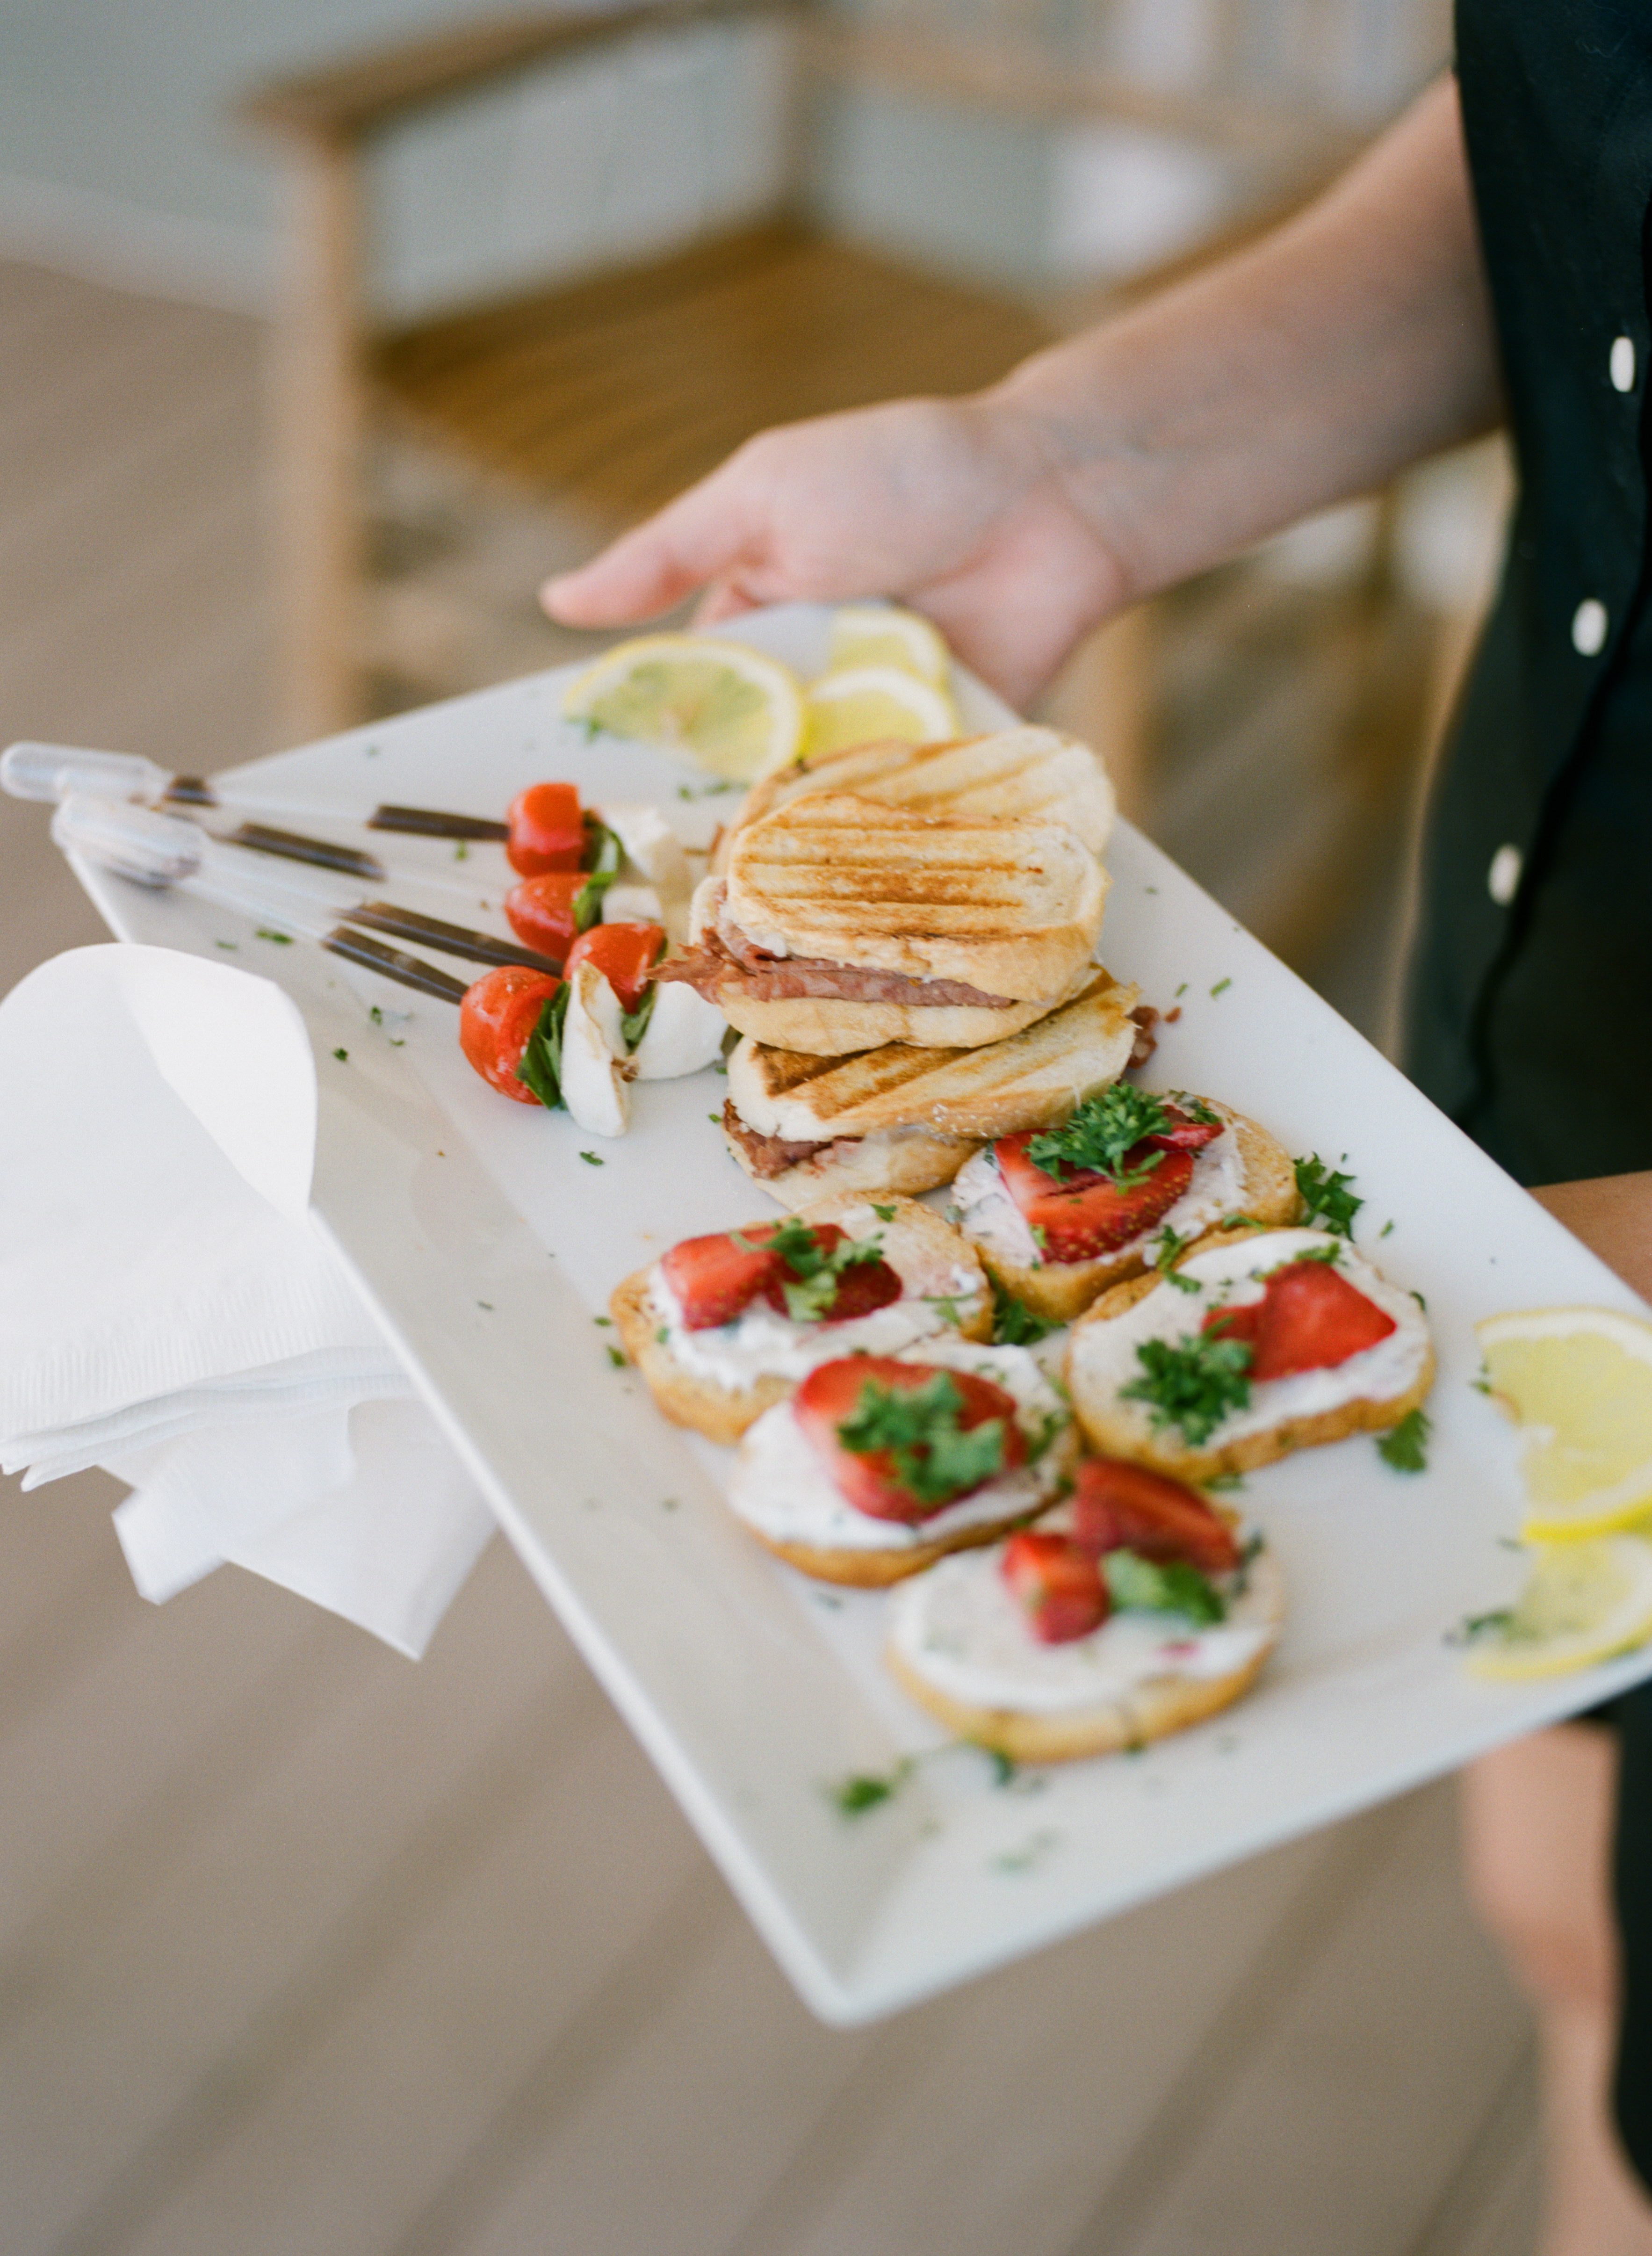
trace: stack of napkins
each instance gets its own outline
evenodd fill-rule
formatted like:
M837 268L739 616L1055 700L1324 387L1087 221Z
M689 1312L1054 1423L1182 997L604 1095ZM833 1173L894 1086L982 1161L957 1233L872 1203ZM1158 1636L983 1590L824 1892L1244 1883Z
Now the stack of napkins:
M489 1535L492 1517L307 1214L317 1118L314 1066L302 1017L280 988L235 969L161 948L106 945L46 962L0 1004L0 1467L32 1486L97 1463L134 1485L115 1521L138 1590L160 1601L226 1561L268 1575L417 1656Z

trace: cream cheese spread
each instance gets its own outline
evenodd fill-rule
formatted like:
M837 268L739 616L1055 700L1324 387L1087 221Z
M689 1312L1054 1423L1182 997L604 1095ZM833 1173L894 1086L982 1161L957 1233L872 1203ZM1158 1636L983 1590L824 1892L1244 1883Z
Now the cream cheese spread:
M1142 1254L1167 1227L1184 1238L1194 1237L1216 1226L1224 1216L1241 1209L1248 1179L1236 1132L1231 1126L1197 1151L1188 1189L1156 1223L1116 1249L1107 1258L1116 1260ZM1027 1221L1006 1188L990 1145L971 1157L955 1179L952 1194L963 1234L1004 1265L1023 1267L1038 1266L1044 1261Z
M1016 1469L915 1525L875 1518L848 1504L799 1426L789 1401L769 1409L747 1432L728 1495L735 1514L770 1540L825 1549L903 1551L945 1540L971 1528L996 1525L1034 1512L1051 1502L1063 1479L1068 1454L1058 1437L1031 1464ZM908 1359L977 1373L1005 1387L1016 1400L1018 1421L1034 1445L1049 1433L1052 1421L1065 1425L1063 1406L1030 1353L1014 1347L990 1348L950 1339L930 1343Z
M904 1666L945 1696L974 1708L1052 1715L1121 1702L1150 1683L1177 1677L1207 1681L1245 1669L1276 1640L1283 1611L1283 1579L1268 1552L1255 1558L1223 1623L1202 1628L1172 1615L1132 1611L1115 1613L1087 1637L1048 1646L1035 1639L999 1570L1000 1550L962 1552L899 1587L892 1598L890 1645Z
M1142 1373L1136 1350L1148 1338L1174 1341L1199 1333L1204 1317L1219 1306L1242 1305L1262 1298L1267 1273L1333 1247L1346 1280L1395 1322L1393 1334L1334 1366L1252 1384L1248 1406L1225 1418L1199 1448L1213 1450L1289 1421L1314 1416L1357 1400L1390 1400L1408 1392L1422 1376L1431 1350L1428 1329L1416 1296L1387 1282L1340 1237L1307 1228L1274 1230L1194 1255L1176 1273L1198 1289L1185 1290L1163 1283L1118 1316L1079 1324L1070 1346L1072 1382L1086 1392L1112 1397ZM1119 1399L1112 1414L1138 1421L1144 1439L1150 1432L1149 1405Z
M883 1258L902 1280L903 1297L862 1316L835 1323L795 1322L761 1301L753 1304L732 1324L690 1330L683 1324L681 1306L658 1265L650 1271L647 1306L656 1328L665 1329L668 1350L684 1371L732 1392L746 1392L766 1376L800 1380L820 1364L856 1353L899 1354L924 1341L953 1335L955 1317L967 1322L982 1306L979 1272L937 1256L933 1248L896 1224L886 1229L868 1203L833 1210L833 1218L852 1240L883 1235Z

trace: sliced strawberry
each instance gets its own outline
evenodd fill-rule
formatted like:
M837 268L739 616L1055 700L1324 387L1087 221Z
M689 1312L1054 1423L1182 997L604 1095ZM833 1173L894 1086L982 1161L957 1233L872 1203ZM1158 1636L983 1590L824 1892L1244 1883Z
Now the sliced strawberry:
M591 961L608 979L625 1012L636 1012L646 991L649 972L664 950L666 934L660 925L643 922L599 924L579 934L566 952L565 972L570 976L580 962Z
M1126 1156L1122 1170L1128 1174L1153 1160L1151 1171L1140 1181L1123 1188L1108 1176L1096 1172L1068 1173L1058 1180L1033 1163L1026 1153L1033 1131L1000 1140L994 1147L1005 1186L1030 1227L1043 1232L1042 1253L1048 1261L1080 1261L1111 1251L1153 1227L1186 1191L1195 1166L1191 1150L1156 1148L1151 1139L1137 1145Z
M664 1255L660 1268L683 1312L684 1329L692 1331L733 1323L763 1291L780 1265L766 1243L775 1226L767 1225L749 1232L713 1234L681 1242ZM747 1240L744 1245L736 1243L736 1237Z
M541 1098L517 1077L516 1070L547 1005L562 983L556 976L521 966L504 966L488 972L466 991L460 1009L460 1043L464 1055L479 1075L498 1091L524 1103L540 1103Z
M1200 1329L1205 1333L1215 1332L1225 1337L1241 1341L1255 1350L1265 1301L1260 1299L1250 1302L1218 1308L1205 1315Z
M1289 1265L1269 1276L1250 1374L1254 1380L1275 1379L1308 1371L1334 1367L1395 1332L1396 1323L1327 1261L1310 1260Z
M1172 1104L1164 1108L1171 1124L1168 1129L1143 1139L1147 1144L1167 1149L1197 1151L1213 1140L1223 1132L1225 1124L1220 1119L1209 1122L1202 1122L1188 1117Z
M1110 1604L1109 1594L1095 1557L1073 1540L1058 1534L1023 1531L1010 1536L1000 1559L1000 1574L1025 1612L1032 1636L1049 1645L1072 1641L1091 1632L1107 1619Z
M847 1322L868 1314L902 1297L904 1288L899 1274L882 1259L848 1264L838 1274L834 1298L818 1321L834 1323ZM790 1314L784 1289L787 1276L796 1275L790 1264L782 1264L771 1274L764 1291L770 1305L782 1314ZM831 1254L845 1241L847 1234L837 1224L812 1225L811 1235L821 1253Z
M1183 1484L1140 1466L1107 1457L1088 1458L1079 1468L1073 1502L1073 1541L1093 1557L1124 1547L1158 1565L1181 1560L1209 1576L1234 1571L1240 1562L1239 1546L1229 1526L1205 1499Z
M882 1357L860 1356L833 1360L808 1375L793 1399L793 1414L847 1501L870 1517L917 1524L1025 1461L1026 1442L1016 1420L1014 1398L999 1385L975 1374ZM954 1481L935 1477L932 1449L921 1438L908 1448L854 1449L844 1442L843 1428L855 1427L862 1414L902 1396L923 1394L940 1379L951 1383L947 1397L958 1408L945 1422L954 1434L967 1435L991 1421L999 1422L995 1460L970 1477Z
M513 800L506 814L510 834L505 851L511 866L524 876L580 870L587 842L577 787L569 783L546 782L528 786Z

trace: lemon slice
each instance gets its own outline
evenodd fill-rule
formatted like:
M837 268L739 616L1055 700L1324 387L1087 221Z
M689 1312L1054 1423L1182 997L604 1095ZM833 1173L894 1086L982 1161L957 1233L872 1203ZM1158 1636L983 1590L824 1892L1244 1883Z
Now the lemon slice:
M886 605L847 605L836 609L830 625L830 665L833 673L870 666L895 666L944 687L950 678L950 652L941 634L928 619L910 611Z
M1529 1500L1523 1532L1529 1540L1555 1541L1598 1535L1625 1526L1652 1508L1652 1325L1633 1317L1595 1308L1561 1308L1501 1315L1476 1326L1492 1392L1519 1425L1527 1429L1522 1465Z
M1516 1604L1505 1614L1485 1618L1466 1660L1474 1674L1507 1681L1543 1677L1590 1666L1640 1646L1652 1637L1652 1542L1641 1536L1620 1534L1540 1547L1529 1578Z
M805 720L800 685L785 665L741 645L685 634L660 634L629 640L613 647L571 682L562 700L565 716L594 730L684 752L706 770L726 779L747 783L795 758L802 740Z
M825 674L806 691L807 756L812 759L866 744L893 739L914 744L946 740L958 734L958 716L949 695L940 687L895 666L869 666Z

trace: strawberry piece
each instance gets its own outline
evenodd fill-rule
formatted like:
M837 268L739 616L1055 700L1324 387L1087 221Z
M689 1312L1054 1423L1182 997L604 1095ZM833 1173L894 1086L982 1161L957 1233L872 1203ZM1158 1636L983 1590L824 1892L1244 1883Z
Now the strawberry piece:
M506 814L510 834L506 848L507 860L520 875L531 876L551 871L579 871L587 842L577 787L568 783L547 782L528 786L513 800Z
M636 1012L648 986L650 970L664 951L666 934L662 926L645 922L620 922L597 925L578 935L566 955L565 973L570 976L580 962L591 961L608 981L625 1012Z
M1074 1641L1101 1625L1110 1611L1110 1595L1095 1557L1078 1542L1058 1534L1022 1531L1009 1538L1000 1559L1000 1574L1024 1611L1031 1635L1047 1645Z
M792 1399L793 1414L847 1501L870 1517L917 1524L1024 1462L1027 1444L1016 1419L1016 1400L1005 1389L975 1374L882 1357L847 1357L819 1366L805 1379ZM892 1448L855 1451L843 1443L840 1429L856 1417L869 1390L893 1395L921 1392L940 1377L951 1381L961 1400L957 1415L957 1430L967 1434L989 1421L1001 1421L1001 1448L996 1468L938 1497L917 1496L903 1477Z
M1227 1522L1199 1494L1183 1484L1141 1466L1107 1457L1093 1457L1079 1466L1072 1505L1073 1542L1093 1557L1124 1547L1158 1565L1181 1560L1208 1576L1233 1572L1241 1562L1238 1543Z
M1213 1309L1203 1320L1200 1329L1206 1333L1216 1332L1224 1337L1241 1341L1255 1350L1265 1301L1261 1298L1254 1301Z
M547 1005L562 983L556 976L522 966L505 966L488 972L466 991L460 1010L460 1044L467 1061L491 1087L517 1102L538 1104L541 1099L517 1076L516 1070Z
M683 1311L684 1329L693 1331L734 1322L763 1292L779 1266L778 1258L766 1244L774 1225L767 1225L749 1232L713 1234L681 1242L664 1256L660 1269ZM748 1241L743 1246L736 1242L736 1236Z
M1254 1380L1275 1379L1309 1371L1336 1366L1395 1332L1396 1323L1327 1261L1311 1260L1295 1263L1273 1273L1267 1280L1250 1375Z
M1148 1146L1166 1149L1197 1151L1213 1140L1223 1132L1224 1124L1221 1120L1201 1122L1187 1117L1173 1105L1166 1105L1165 1110L1171 1124L1169 1129L1143 1139Z
M818 1322L841 1322L871 1313L901 1297L904 1289L900 1275L882 1259L847 1265L838 1275L834 1297ZM784 1292L784 1283L797 1273L782 1258L777 1259L763 1290L770 1304L779 1314L790 1315ZM825 1255L833 1253L847 1235L838 1224L811 1225L810 1234L817 1248Z
M993 1146L1005 1186L1030 1227L1043 1231L1043 1255L1046 1261L1080 1261L1114 1251L1153 1227L1186 1192L1195 1164L1191 1150L1163 1148L1157 1139L1145 1139L1125 1156L1124 1171L1132 1171L1156 1156L1156 1163L1143 1180L1125 1188L1099 1172L1067 1173L1058 1180L1034 1164L1026 1153L1034 1131L1000 1140Z
M517 937L531 948L565 962L580 933L574 904L588 880L577 867L566 871L554 871L526 878L511 891L503 904L507 919Z

